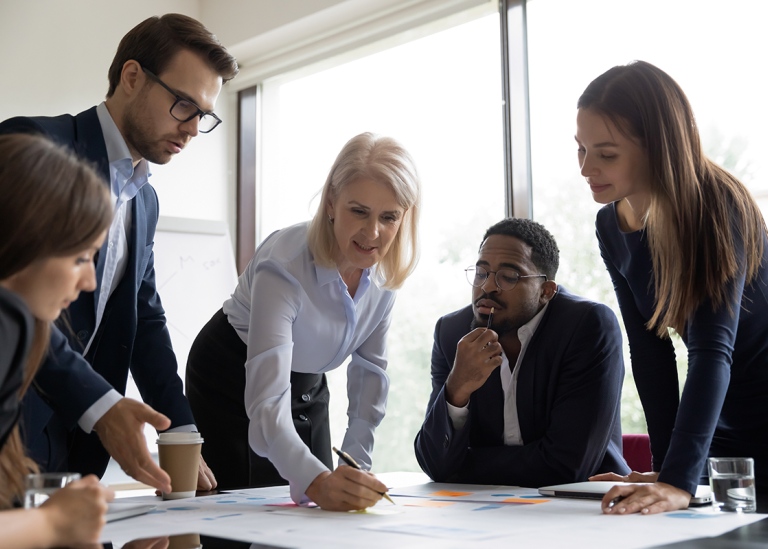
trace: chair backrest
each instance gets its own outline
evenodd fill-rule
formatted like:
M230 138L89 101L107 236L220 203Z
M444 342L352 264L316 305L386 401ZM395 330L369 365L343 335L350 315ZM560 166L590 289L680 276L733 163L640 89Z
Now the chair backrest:
M632 471L643 472L652 472L652 458L648 434L625 434L622 436L623 450L623 455L629 466Z

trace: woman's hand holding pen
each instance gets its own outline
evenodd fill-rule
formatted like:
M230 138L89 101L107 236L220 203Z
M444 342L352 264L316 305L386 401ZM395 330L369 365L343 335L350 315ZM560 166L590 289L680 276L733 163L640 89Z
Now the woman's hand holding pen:
M369 472L358 470L349 466L343 465L331 472L326 472L319 474L306 490L306 495L319 506L325 510L340 511L360 510L373 506L382 498L381 494L386 493L387 487Z
M466 405L472 393L483 385L493 371L502 364L502 349L498 339L498 335L492 330L484 327L473 330L459 341L453 367L446 381L445 388L447 401L453 406L462 407Z

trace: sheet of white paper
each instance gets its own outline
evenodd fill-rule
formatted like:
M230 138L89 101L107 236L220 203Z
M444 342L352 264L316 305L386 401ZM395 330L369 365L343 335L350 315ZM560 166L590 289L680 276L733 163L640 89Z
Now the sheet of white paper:
M597 501L541 498L534 489L429 483L422 485L391 489L390 493L397 505L382 500L368 512L342 513L325 511L316 507L298 507L290 501L287 487L246 490L184 500L164 501L152 496L124 499L120 501L147 502L157 505L157 509L149 514L108 524L103 531L103 541L112 541L116 549L132 539L192 532L241 540L277 547L300 547L344 549L363 546L384 549L493 547L504 545L547 547L589 547L614 546L619 539L623 548L641 547L703 537L716 536L767 516L718 513L706 508L649 516L604 516ZM507 503L511 499L536 501L541 503Z

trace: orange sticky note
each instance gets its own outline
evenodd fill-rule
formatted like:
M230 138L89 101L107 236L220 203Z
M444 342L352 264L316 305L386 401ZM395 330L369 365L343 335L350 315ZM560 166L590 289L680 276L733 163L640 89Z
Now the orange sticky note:
M472 492L465 492L445 490L441 490L430 494L434 497L458 497L467 496L472 494Z
M549 502L549 499L522 498L514 497L512 498L507 498L500 501L506 503L529 504L536 504Z

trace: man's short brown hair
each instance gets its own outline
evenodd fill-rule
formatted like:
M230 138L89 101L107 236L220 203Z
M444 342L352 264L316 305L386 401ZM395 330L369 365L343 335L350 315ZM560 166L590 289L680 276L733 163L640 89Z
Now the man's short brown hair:
M235 77L239 70L235 58L227 52L216 37L198 21L185 15L177 14L168 14L161 16L153 16L140 23L128 32L121 41L109 70L109 88L107 97L112 97L120 81L123 65L130 60L134 60L155 74L160 75L178 52L185 49L198 54L219 74L225 83Z

